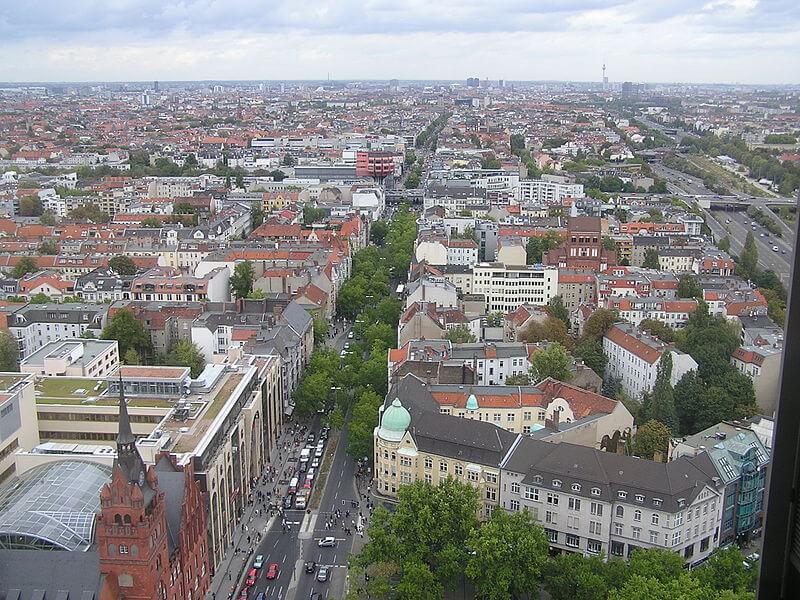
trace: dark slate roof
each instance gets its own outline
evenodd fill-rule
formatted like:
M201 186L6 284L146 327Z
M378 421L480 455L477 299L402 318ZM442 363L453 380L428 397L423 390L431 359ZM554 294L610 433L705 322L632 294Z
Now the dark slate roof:
M30 600L35 597L42 597L46 599L59 598L59 592L69 592L69 600L96 600L99 596L102 579L99 569L99 558L97 552L93 551L84 552L36 550L11 550L1 549L0 554L0 600ZM36 591L44 592L43 596L39 593L34 597Z
M654 509L653 499L660 499L662 503L659 509L671 512L679 511L678 500L683 498L687 506L706 485L716 487L714 466L705 453L689 459L685 457L665 464L623 455L615 454L567 443L555 444L530 438L523 438L502 466L506 470L525 474L523 483L546 489L552 489L580 496L608 501L616 500L619 491L627 492L626 502L636 505L635 497L638 493L644 496L643 507ZM593 496L590 491L593 487L600 488L600 496ZM561 488L551 485L554 479L561 481ZM572 491L572 484L580 484L580 491Z
M297 334L302 336L313 324L313 320L310 314L301 306L296 301L292 301L284 308L281 314L281 319L285 321Z
M165 495L169 550L171 554L178 545L182 519L182 512L185 490L185 474L177 469L166 456L162 456L155 467L158 475L158 487Z
M412 418L410 433L420 451L483 465L498 466L519 435L513 433L487 422L464 419L436 413L424 413Z

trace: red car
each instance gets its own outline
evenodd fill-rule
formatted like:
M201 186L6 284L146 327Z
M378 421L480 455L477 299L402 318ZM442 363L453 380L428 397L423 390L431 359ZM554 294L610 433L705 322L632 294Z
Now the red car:
M247 578L245 584L247 588L254 586L256 580L258 576L258 570L252 567L247 574Z
M270 563L267 570L266 575L266 579L271 580L278 578L279 566L277 563Z

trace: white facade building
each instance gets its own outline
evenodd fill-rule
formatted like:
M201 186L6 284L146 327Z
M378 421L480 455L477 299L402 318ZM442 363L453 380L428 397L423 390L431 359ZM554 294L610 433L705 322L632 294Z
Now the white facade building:
M519 182L519 199L520 203L531 204L529 203L552 205L560 205L564 198L580 198L584 197L584 190L582 184L568 184L539 180L524 180Z
M557 294L558 282L558 267L538 265L507 266L495 261L494 263L477 263L473 269L473 294L484 294L486 301L486 310L490 312L512 312L522 304L545 305Z

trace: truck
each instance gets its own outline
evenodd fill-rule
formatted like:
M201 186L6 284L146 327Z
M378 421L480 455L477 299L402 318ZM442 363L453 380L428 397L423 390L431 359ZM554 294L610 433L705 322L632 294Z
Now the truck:
M296 509L305 509L307 505L307 501L309 490L307 489L302 489L298 491L298 492L295 498L294 504Z

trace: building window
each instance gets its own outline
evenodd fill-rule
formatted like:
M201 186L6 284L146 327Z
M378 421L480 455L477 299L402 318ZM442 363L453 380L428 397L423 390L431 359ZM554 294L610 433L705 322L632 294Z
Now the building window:
M657 514L653 514L651 517L651 524L654 525L659 525L659 515Z
M558 532L550 529L545 529L545 532L550 543L557 543L558 541Z
M567 528L569 529L578 530L580 527L580 521L579 517L575 516L567 516Z
M519 494L520 492L520 484L517 482L512 482L510 486L510 489L511 493L515 494Z
M552 486L556 488L560 488L562 484L563 483L559 480L553 480L552 482Z
M428 457L426 457L424 462L424 466L426 470L432 469L432 459Z
M128 546L124 544L120 544L119 547L119 554L122 555L127 555L129 552L129 548Z
M576 483L572 484L571 488L573 492L580 492L581 489L581 485Z
M624 516L624 507L622 506L616 506L615 513L617 518L623 518Z
M557 513L550 511L546 511L545 516L545 521L546 523L551 524L555 523L557 518Z
M487 500L495 501L496 499L496 489L492 487L487 487L485 491L485 495Z
M677 531L672 534L671 546L675 546L681 543L682 531Z
M599 496L601 492L600 488L595 487L591 489L591 494L594 496Z
M454 472L456 476L462 476L463 474L463 466L459 464L455 464L457 465L454 465Z
M526 486L524 495L525 499L530 500L539 501L539 489L534 487Z
M654 498L653 501L653 505L657 507L660 507L662 503L662 500L657 498Z
M634 511L634 516L633 520L637 522L641 521L642 513L642 511L637 509L637 510Z
M574 548L579 548L580 540L579 536L572 534L565 534L565 545Z
M641 528L639 527L632 527L632 538L636 540L639 540L641 536Z
M617 535L623 535L623 525L620 523L614 523L614 534Z
M424 479L425 483L430 484L432 484L432 477L430 473L426 473Z
M568 505L570 510L577 511L579 511L581 507L581 500L578 498L569 497L568 501Z
M520 509L520 502L517 500L511 500L509 504L510 510L513 511L519 511Z
M554 493L547 493L547 504L551 505L556 506L558 505L559 499L558 495Z
M658 532L656 531L650 530L649 533L649 539L651 544L658 544Z
M625 499L627 496L627 491L623 491L622 490L618 491L618 498L623 499Z
M448 469L448 466L446 462L441 462L440 461L439 466L440 473L447 473Z
M611 541L610 550L610 554L614 556L620 556L618 557L624 556L624 550L625 544L617 541Z
M634 496L636 497L635 498L636 502L644 502L644 495L638 494Z
M602 535L602 523L598 521L589 521L589 533L596 535Z
M587 552L591 554L599 554L602 550L602 542L597 540L593 540L589 539L587 542Z
M602 517L603 513L603 505L599 503L595 502L591 502L590 507L590 512L592 515Z

